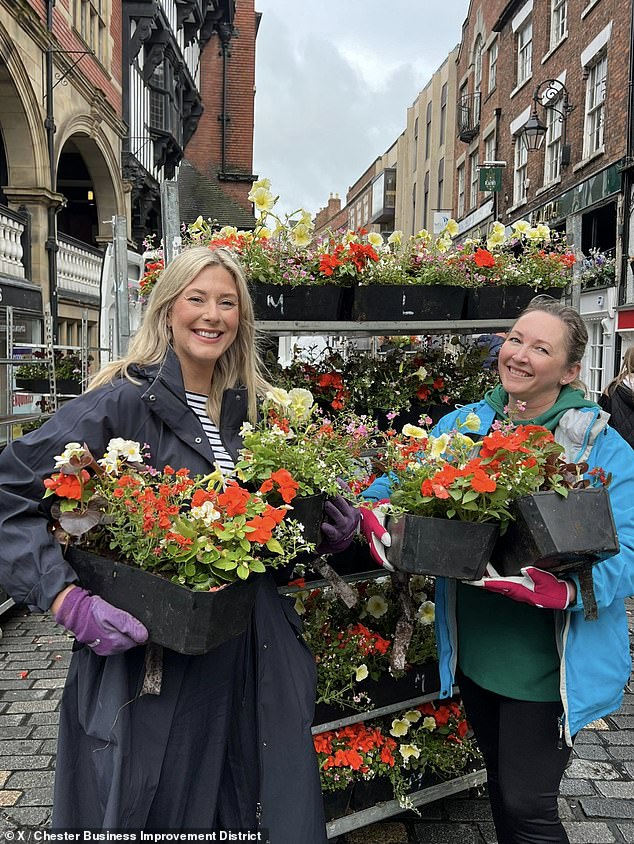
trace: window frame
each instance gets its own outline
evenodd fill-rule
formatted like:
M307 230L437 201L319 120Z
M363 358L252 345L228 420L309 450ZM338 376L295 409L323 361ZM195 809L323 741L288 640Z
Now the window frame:
M530 15L518 30L517 35L516 71L517 77L517 86L522 85L532 77L532 61L533 29L532 18ZM524 38L528 32L528 38Z
M515 139L514 159L513 180L513 205L516 206L525 201L527 197L527 190L526 183L528 168L528 151L518 134Z
M550 41L550 48L552 49L558 45L567 35L568 4L568 0L551 0Z
M593 64L587 67L586 91L584 125L584 144L583 157L587 158L603 148L605 136L605 110L608 73L607 52L599 54ZM596 93L601 87L602 95L600 99L595 99ZM596 78L599 72L603 73L602 77Z

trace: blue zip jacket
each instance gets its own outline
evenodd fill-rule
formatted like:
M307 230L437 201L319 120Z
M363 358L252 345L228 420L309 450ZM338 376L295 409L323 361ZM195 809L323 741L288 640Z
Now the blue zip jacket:
M624 687L629 679L631 668L628 631L624 599L634 593L634 465L631 448L616 430L607 426L607 415L598 407L569 410L562 418L555 432L555 439L565 447L567 460L578 462L585 459L591 471L596 466L613 475L609 493L620 546L619 553L593 566L593 581L599 616L597 621L585 621L581 599L564 611L556 611L556 625L561 663L560 692L564 708L565 737L568 744L572 744L572 736L592 721L618 709L622 701ZM436 633L442 697L451 696L457 659L455 600L455 580L436 578ZM484 400L463 407L443 417L432 432L436 436L453 430L472 412L481 419L481 428L474 434L487 435L495 418L495 411ZM364 496L376 500L390 497L390 479L382 475L365 491Z

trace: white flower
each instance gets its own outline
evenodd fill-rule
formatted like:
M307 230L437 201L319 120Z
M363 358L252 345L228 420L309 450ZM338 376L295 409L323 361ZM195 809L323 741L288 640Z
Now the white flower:
M191 516L195 519L199 519L204 523L206 527L210 527L214 521L216 521L221 518L221 513L216 509L211 501L204 501L201 505L191 508Z
M399 749L401 755L406 762L412 756L417 759L420 757L420 749L414 745L408 744L402 744Z
M355 670L355 681L360 682L364 680L369 676L369 672L367 666L364 664L360 664Z
M126 440L119 438L114 438L109 441L107 448L107 456L117 456L122 458L129 462L144 462L140 451L140 445L137 441Z
M254 429L252 424L249 422L244 422L240 429L240 434L241 438L248 434L252 433Z
M378 595L373 595L368 600L366 604L367 612L375 618L381 618L388 610L388 604L382 596Z
M417 620L423 625L433 624L435 620L435 606L433 602L426 600L420 606L417 612Z
M392 736L397 737L405 736L408 732L410 727L410 721L403 719L394 719L392 722L391 728L389 732Z
M70 462L72 457L80 458L85 454L85 450L80 443L74 442L66 444L66 445L62 454L54 457L55 463L55 468L60 468Z
M414 374L419 380L423 381L427 378L428 374L427 370L424 366L420 366L419 368Z
M416 723L422 716L420 711L415 709L416 710L410 710L404 713L403 717L411 723Z

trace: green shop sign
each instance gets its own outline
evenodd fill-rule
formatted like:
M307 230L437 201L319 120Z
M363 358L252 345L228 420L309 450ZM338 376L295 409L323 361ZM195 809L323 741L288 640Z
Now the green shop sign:
M502 185L502 168L498 167L480 167L479 172L479 190L486 193L493 192L500 192Z

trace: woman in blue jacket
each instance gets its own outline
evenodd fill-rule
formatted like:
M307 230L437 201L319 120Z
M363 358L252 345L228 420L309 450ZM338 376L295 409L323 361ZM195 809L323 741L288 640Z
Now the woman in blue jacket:
M77 577L63 557L61 546L50 532L50 499L43 500L43 481L68 441L86 443L93 454L102 455L113 436L148 444L153 466L187 467L192 475L210 473L216 464L230 470L241 444L239 433L244 420L255 421L257 399L268 387L258 366L252 305L242 270L230 252L197 247L186 250L164 271L152 292L146 315L126 357L103 368L88 392L62 407L42 428L13 442L0 457L0 582L15 600L41 612L51 608L57 620L75 635L76 642L61 705L53 817L54 828L201 830L229 829L260 832L259 840L282 844L293 841L325 844L326 836L317 764L311 733L315 696L315 661L299 634L300 623L290 600L279 596L271 574L260 577L254 609L245 632L201 656L188 656L163 648L161 693L140 695L148 662L147 632L140 622L76 585ZM356 526L356 511L341 499L330 512L332 523L321 525L331 543L319 551L339 550L349 542Z
M456 680L485 761L491 806L499 844L534 844L538 842L569 842L556 808L559 788L576 732L592 721L619 708L631 666L624 599L634 593L634 466L629 445L607 423L608 417L575 386L588 336L578 312L547 297L537 297L517 320L499 351L500 385L487 393L483 400L443 417L433 432L437 435L453 430L473 412L481 419L478 435L485 436L496 418L543 425L553 431L569 461L587 461L590 470L598 466L613 476L609 491L620 544L620 553L592 567L599 620L585 621L577 576L559 577L529 566L518 578L487 577L472 583L438 578L436 589L436 625L442 697L450 695ZM387 497L387 478L380 478L367 492L374 499Z

